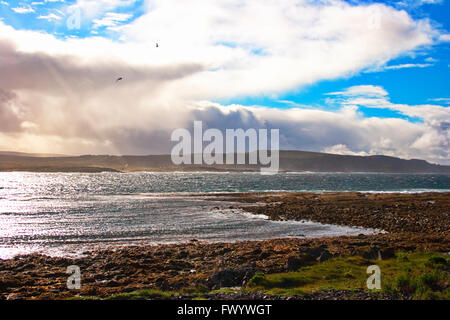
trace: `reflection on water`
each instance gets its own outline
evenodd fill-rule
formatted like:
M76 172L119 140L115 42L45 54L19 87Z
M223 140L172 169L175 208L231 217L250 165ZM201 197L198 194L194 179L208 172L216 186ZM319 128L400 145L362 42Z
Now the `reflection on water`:
M371 231L357 228L333 226L307 222L286 221L282 222L269 221L263 216L255 216L236 210L214 209L225 205L210 199L206 200L196 197L181 196L173 197L149 197L141 194L157 193L222 192L264 190L363 190L380 191L381 186L391 180L388 185L402 191L435 189L448 190L450 186L449 177L440 175L407 175L295 174L283 174L272 177L262 176L258 174L166 173L133 173L129 174L109 173L95 174L73 173L0 173L0 258L6 258L18 254L39 251L47 254L58 255L76 253L101 245L117 244L121 245L139 242L154 243L171 243L196 239L208 241L223 241L256 240L285 237L316 237L366 233Z

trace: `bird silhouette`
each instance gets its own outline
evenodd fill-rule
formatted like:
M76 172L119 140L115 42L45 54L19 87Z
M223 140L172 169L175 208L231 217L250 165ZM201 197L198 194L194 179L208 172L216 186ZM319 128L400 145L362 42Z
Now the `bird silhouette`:
M120 78L117 78L116 83L124 79L122 77L118 77Z
M156 42L156 48L160 47L159 46L158 42L157 44Z

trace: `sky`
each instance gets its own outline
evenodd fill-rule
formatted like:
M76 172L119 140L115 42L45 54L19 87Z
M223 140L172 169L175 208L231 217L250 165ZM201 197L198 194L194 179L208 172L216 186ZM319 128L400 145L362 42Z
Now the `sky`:
M0 2L0 150L66 154L168 154L173 146L169 137L175 128L192 128L194 120L203 121L205 128L231 129L236 128L274 128L280 130L280 148L354 155L387 155L410 159L424 159L433 163L450 164L450 0L357 1L267 0L253 1L229 0L48 0L4 1Z

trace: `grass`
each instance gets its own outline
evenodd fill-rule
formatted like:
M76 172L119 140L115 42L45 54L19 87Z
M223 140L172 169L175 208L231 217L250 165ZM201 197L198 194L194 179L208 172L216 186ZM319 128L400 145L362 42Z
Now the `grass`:
M228 294L226 293L236 293L240 291L232 288L221 288L219 289L208 292L212 294L224 293Z
M125 293L122 293L113 295L106 298L103 300L152 300L156 299L159 300L163 300L168 299L174 296L178 295L178 293L169 291L162 291L154 289L146 289L142 290Z
M383 293L391 294L401 298L405 296L417 299L443 299L450 300L450 262L447 256L442 254L426 252L406 253L398 252L395 258L387 260L369 260L359 256L347 257L339 257L309 266L302 267L296 272L273 274L256 274L242 290L244 292L259 291L267 294L286 295L304 295L328 289L341 290L354 290L367 289L366 282L369 276L366 272L368 265L378 265L381 270L381 290L374 290ZM193 288L184 288L180 292L164 291L153 289L147 289L126 293L114 294L104 300L133 300L166 299L182 294L195 299L204 299L206 293L235 293L236 290L229 288L222 288L218 290L210 291L205 286L200 286ZM74 298L83 300L102 299L98 297L81 297Z
M67 300L166 300L174 296L180 295L179 293L170 291L164 291L153 289L145 289L141 290L124 293L115 294L105 298L101 298L96 296L79 296L70 298Z
M449 285L450 280L448 259L443 254L418 252L409 254L399 253L396 258L387 260L368 260L361 257L344 257L334 258L327 261L310 266L300 268L297 272L293 272L267 275L257 274L249 281L246 291L262 291L268 294L297 295L303 295L327 289L348 290L366 289L366 281L369 276L366 272L368 265L377 264L381 270L381 280L382 292L393 294L399 297L406 295L411 296L416 299L449 299L450 290Z
M385 288L386 292L400 295L405 294L411 295L417 299L441 299L450 300L450 289L449 262L443 255L433 255L428 257L428 259L423 259L419 260L421 269L410 267L406 270L400 270L399 274L394 277L392 277L386 281Z
M105 298L94 296L78 296L69 299L71 300L166 300L176 296L184 295L189 296L196 300L201 300L203 294L210 292L206 287L202 286L196 286L198 287L184 288L179 292L171 291L163 291L156 289L145 289L124 293L115 294Z

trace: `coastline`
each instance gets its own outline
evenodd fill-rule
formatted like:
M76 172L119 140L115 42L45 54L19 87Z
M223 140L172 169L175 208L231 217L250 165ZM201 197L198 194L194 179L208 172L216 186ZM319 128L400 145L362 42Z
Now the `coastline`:
M337 257L363 257L367 262L395 258L397 253L422 251L448 253L450 249L450 193L390 194L380 194L349 192L311 193L283 192L279 193L243 193L216 196L233 208L242 208L253 214L267 214L271 220L307 220L324 223L380 229L388 232L372 235L346 236L330 238L306 239L289 238L259 241L247 241L232 243L208 243L196 241L181 244L132 246L92 251L81 259L53 258L34 254L0 261L0 299L63 299L79 296L107 297L115 294L145 289L169 291L188 291L194 288L205 288L209 291L227 287L243 287L255 273L273 274L291 271L290 262L308 260L315 264ZM81 290L70 291L66 287L66 267L70 265L77 265L81 267L83 285ZM255 294L246 293L242 298L252 298ZM258 206L246 206L245 203L258 203ZM334 293L338 298L342 290ZM222 298L223 294L211 298Z

